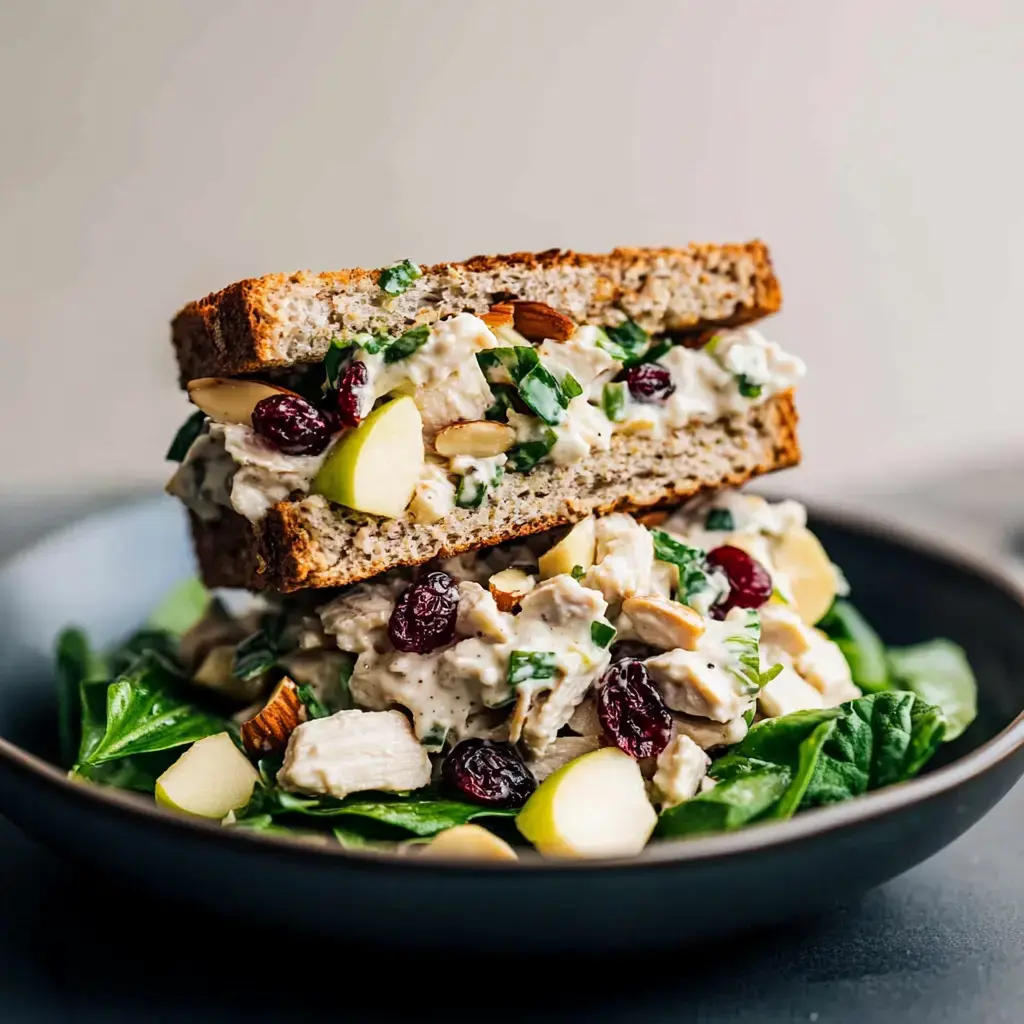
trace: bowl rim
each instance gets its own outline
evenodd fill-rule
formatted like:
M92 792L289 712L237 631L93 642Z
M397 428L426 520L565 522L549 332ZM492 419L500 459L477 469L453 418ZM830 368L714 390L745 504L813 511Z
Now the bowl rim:
M924 776L838 804L806 811L788 821L759 823L731 833L652 841L638 856L583 859L547 859L531 850L521 851L518 861L476 862L445 858L425 858L384 850L347 848L317 837L225 828L217 821L195 818L162 808L142 795L70 779L62 770L0 736L0 763L27 781L104 814L129 819L192 839L242 845L272 855L286 855L323 862L340 859L349 867L398 871L479 873L509 875L518 873L640 869L718 861L773 850L893 814L951 791L991 771L1024 746L1024 708L1003 730L964 756ZM1024 582L1007 571L993 555L980 553L928 527L911 528L887 516L811 500L806 504L812 520L875 540L894 544L975 577L1009 597L1024 611ZM41 548L60 545L90 526L99 528L112 518L143 514L167 500L161 497L138 500L88 515L48 534L0 565L0 577Z

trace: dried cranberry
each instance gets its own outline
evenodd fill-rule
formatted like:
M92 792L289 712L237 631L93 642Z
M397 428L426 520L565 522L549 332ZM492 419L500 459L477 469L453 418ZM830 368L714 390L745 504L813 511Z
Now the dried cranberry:
M742 549L727 544L714 549L707 554L707 561L709 565L722 571L728 580L730 590L728 595L711 609L714 618L721 618L733 607L758 608L771 598L773 588L771 576L764 566Z
M625 372L624 377L631 395L636 401L646 403L663 402L677 390L670 372L667 368L654 363L644 363L629 368Z
M363 404L368 382L368 373L366 365L360 361L354 361L347 367L338 380L336 399L335 416L341 427L355 427L361 421Z
M597 698L598 717L606 736L631 757L638 759L657 757L670 742L672 729L672 716L656 687L651 683L645 666L638 660L626 659L612 665L605 674Z
M447 573L440 571L431 571L422 576L403 591L397 601L388 623L388 633L392 644L397 650L425 654L450 643L454 638L459 597L457 585Z
M324 451L331 439L333 428L332 420L306 400L297 395L287 394L278 394L263 399L257 403L252 412L252 425L255 432L283 453L290 455L316 455Z
M447 787L469 800L497 807L518 807L525 803L536 788L536 781L515 749L507 744L474 738L461 742L449 753L441 768L442 778Z

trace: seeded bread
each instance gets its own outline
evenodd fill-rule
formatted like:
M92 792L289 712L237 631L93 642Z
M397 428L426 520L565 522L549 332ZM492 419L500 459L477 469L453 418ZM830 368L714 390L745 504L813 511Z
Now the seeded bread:
M640 510L674 504L705 491L740 486L752 477L797 464L800 457L792 392L786 392L740 416L710 424L698 424L663 441L616 433L609 452L594 453L584 462L565 467L544 461L529 474L508 473L492 499L475 509L455 509L435 525L418 524L406 518L388 520L353 513L318 496L276 504L257 528L232 511L213 524L193 517L193 532L201 573L208 586L284 591L340 586L374 576L389 569L462 553L571 523L593 513Z
M651 334L693 332L750 322L780 309L781 293L765 244L756 240L745 244L693 244L683 249L617 249L608 254L590 255L558 250L500 256L478 256L461 263L445 263L423 268L423 275L398 297L387 296L378 285L381 270L356 269L318 274L300 272L244 280L186 306L171 323L182 384L199 377L250 374L299 363L320 362L333 337L349 332L400 333L414 323L424 323L463 312L482 313L499 300L518 299L544 302L578 322L606 326L619 324L627 314Z

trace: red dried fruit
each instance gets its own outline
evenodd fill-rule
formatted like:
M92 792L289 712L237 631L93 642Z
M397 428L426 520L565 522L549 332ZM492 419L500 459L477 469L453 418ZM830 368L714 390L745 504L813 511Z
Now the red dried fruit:
M724 545L710 551L707 556L707 564L723 572L729 582L730 590L728 595L711 609L713 618L722 618L733 607L758 608L768 601L773 591L772 579L765 567L742 549L729 545Z
M442 764L441 775L446 786L460 796L472 801L496 807L518 807L523 805L536 788L536 781L517 751L511 745L475 738L462 741L452 750Z
M459 598L457 584L446 572L432 571L422 576L403 591L397 601L388 623L388 632L392 645L399 651L425 654L452 642L454 638Z
M258 402L252 411L252 423L255 433L282 452L289 455L319 455L329 444L334 431L331 419L306 400L297 395L280 394L268 397Z
M635 759L657 757L671 741L672 717L660 693L651 681L644 665L637 660L626 659L613 664L605 673L597 698L597 710L600 723L606 735L615 745Z
M663 402L675 392L676 388L669 369L654 363L644 363L628 368L624 374L624 379L628 386L631 395L637 402L650 403Z
M360 361L353 361L340 376L337 386L335 416L341 427L356 427L363 417L361 413L364 406L368 382L368 373L366 365Z

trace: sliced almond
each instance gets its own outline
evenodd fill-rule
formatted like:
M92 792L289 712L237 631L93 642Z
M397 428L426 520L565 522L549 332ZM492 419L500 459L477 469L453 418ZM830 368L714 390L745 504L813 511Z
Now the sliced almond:
M254 756L284 751L295 728L308 718L306 709L299 697L296 685L286 676L278 683L264 707L253 718L241 724L241 737L246 750Z
M696 649L697 644L705 629L704 621L701 615L686 605L659 596L635 597L625 599L622 609L630 620L636 633L644 642L666 650L682 649L692 651Z
M542 341L548 339L555 341L565 341L571 338L577 326L570 318L544 303L529 301L517 301L512 304L514 308L514 326L516 331L530 341Z
M437 434L435 440L435 449L441 456L450 457L462 455L477 458L491 457L506 452L516 443L516 432L509 426L500 422L485 420L477 420L452 424L441 429Z
M660 526L667 520L669 513L665 510L656 510L635 515L636 520L648 529L652 529Z
M286 388L258 381L223 378L199 378L189 382L187 386L190 401L213 420L222 423L251 425L252 412L258 402L266 398L281 394L296 394Z
M493 305L487 313L483 314L481 318L492 331L502 328L512 327L514 323L514 311L511 303L504 302Z
M536 578L517 568L508 568L489 577L488 586L491 594L499 610L510 612L517 608L525 595L532 591L536 585Z

